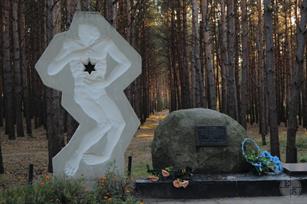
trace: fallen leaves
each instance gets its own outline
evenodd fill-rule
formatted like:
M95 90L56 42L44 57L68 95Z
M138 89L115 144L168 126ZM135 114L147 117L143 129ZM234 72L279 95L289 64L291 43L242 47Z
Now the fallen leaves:
M159 177L152 175L150 176L149 176L146 178L152 182L155 182L159 180Z
M189 183L189 181L187 180L175 179L173 182L173 187L178 188L184 188L188 187Z

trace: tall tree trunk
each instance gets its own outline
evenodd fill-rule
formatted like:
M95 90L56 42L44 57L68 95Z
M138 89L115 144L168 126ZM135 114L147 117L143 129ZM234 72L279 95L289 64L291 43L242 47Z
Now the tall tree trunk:
M62 112L60 109L60 92L46 87L46 95L47 111L46 109L47 117L47 126L48 148L48 154L49 160L48 167L48 171L51 172L53 171L52 166L52 159L61 149L64 143L64 138L62 130L63 128L62 119L62 115L61 117ZM53 0L47 0L47 17L46 21L47 27L46 37L48 43L52 39L54 26L53 25Z
M0 140L0 174L4 174L4 167L2 153L2 143Z
M20 18L19 26L20 32L20 52L21 64L22 86L23 92L22 90L23 96L24 113L26 124L26 131L28 136L32 136L32 131L31 114L31 110L30 89L28 81L29 81L28 70L28 63L26 51L26 35L25 28L26 30L25 17L25 0L20 0L20 14L19 12Z
M208 100L208 108L216 110L216 88L215 77L212 60L212 49L211 44L209 27L210 27L209 23L208 6L208 0L203 0L201 1L202 13L202 17L204 37L205 51L206 61L206 65L208 76L208 87L209 91Z
M298 127L297 120L298 108L300 103L299 98L300 98L300 94L304 80L304 70L303 65L304 61L305 41L305 37L307 18L307 0L303 0L301 11L301 20L297 27L297 42L296 59L292 77L291 90L289 100L289 105L288 120L287 139L286 162L289 163L293 163L297 162L296 134L297 128Z
M228 66L229 62L228 58L227 45L227 28L226 15L225 6L226 8L225 0L221 0L221 19L220 38L221 38L220 43L221 49L220 47L221 53L221 61L222 83L222 112L227 113L228 113L228 88L228 72L229 74Z
M179 10L180 10L179 14L181 18L177 19L179 24L183 23L182 24L182 29L180 33L180 42L179 40L180 45L181 59L182 63L180 75L181 81L181 89L182 107L180 108L189 108L191 107L190 100L190 76L188 59L187 50L188 45L187 42L187 3L183 0L179 4ZM183 21L181 23L180 19Z
M173 111L178 109L178 105L179 99L178 101L179 96L178 91L178 85L176 67L176 59L175 54L174 54L176 50L175 45L176 47L175 36L175 31L176 33L175 26L175 13L174 2L171 2L171 11L170 30L170 39L168 51L169 56L169 65L170 71L169 69L170 80L171 98L170 111Z
M264 62L263 35L263 22L262 18L263 14L262 8L262 4L261 0L257 0L257 8L258 24L257 29L258 27L257 39L256 37L257 51L258 56L257 61L257 65L259 69L260 87L259 95L260 105L260 123L259 121L260 132L262 139L262 144L266 146L266 136L268 132L268 128L267 105L267 97L266 89L267 91L266 80L266 73L264 69L264 65L263 60Z
M3 3L3 56L4 78L4 96L5 104L6 132L8 135L10 140L14 140L15 138L14 117L14 87L13 72L13 68L11 64L11 56L10 49L11 51L10 41L11 43L10 36L10 28L9 24L10 20L10 1L8 0L4 0Z
M239 64L240 64L239 60L240 58L241 48L240 43L242 46L240 39L240 32L241 26L240 26L239 7L239 1L234 1L234 9L235 27L235 37L234 50L235 56L234 60L235 74L236 95L237 100L236 105L237 103L237 121L241 122L240 121L240 105L241 105L239 101L240 101L240 69L241 69Z
M3 104L2 103L2 94L3 88L2 84L3 64L3 60L2 55L4 51L2 45L0 48L0 70L1 74L0 83L1 90L0 95L1 93L0 108L1 111L0 118L1 116L0 121L2 127L3 123L2 125L3 118L2 111ZM3 3L5 2L1 1L0 2L0 44L4 43L3 42L3 38L2 33L3 35L3 5L4 7ZM4 169L2 153L2 139L0 139L0 174L2 174L4 173Z
M3 53L4 51L3 46L0 46L0 127L4 126L3 125L3 114L4 110L3 99L3 65ZM3 1L0 1L0 44L3 45Z
M241 76L242 76L240 88L241 88L240 100L241 104L241 108L240 115L241 113L240 119L241 125L246 128L247 124L246 119L247 112L248 96L248 92L247 81L249 77L248 75L249 71L249 27L248 23L247 4L247 0L241 0L242 21L242 34L241 39L242 37L242 55L243 53L242 62L242 71Z
M227 93L228 95L228 113L233 119L237 120L238 118L238 104L237 93L236 82L235 71L236 73L235 66L235 18L234 5L236 1L232 0L228 0L227 3L227 9L228 29L228 73L229 71L228 78L228 83L227 81L228 89Z
M13 43L14 63L14 69L15 89L15 114L16 118L17 136L19 137L23 137L24 135L23 123L22 110L22 98L23 92L21 71L20 48L19 31L18 26L19 22L18 13L19 9L18 8L19 0L13 0L12 5L12 14L13 20L12 24L13 38Z
M302 95L303 95L303 126L306 130L307 128L307 55L305 55L305 64L304 68L305 68L304 80L305 78L304 83L304 87ZM307 52L307 46L305 49L305 52Z
M192 53L193 51L192 61L193 67L192 76L193 95L193 106L196 107L203 107L203 100L202 102L203 96L203 80L201 67L200 52L199 30L199 24L198 20L199 10L199 5L197 0L192 0L192 13L193 15L192 22L193 20L192 29L193 45L192 43L193 48Z
M179 77L180 87L180 101L179 108L183 109L190 108L190 91L189 68L187 60L187 45L186 41L187 29L187 24L186 26L187 20L187 14L186 12L187 6L185 2L181 0L177 2L176 20L177 28L176 38L177 42L176 43L179 49L176 50L177 54L178 62Z
M268 91L269 113L270 135L270 139L271 151L273 155L280 156L279 144L278 125L277 110L276 105L277 107L276 100L276 87L275 78L276 73L274 68L273 43L273 26L272 19L273 3L269 0L264 0L264 18L265 34L266 50L265 63L265 67L267 78Z

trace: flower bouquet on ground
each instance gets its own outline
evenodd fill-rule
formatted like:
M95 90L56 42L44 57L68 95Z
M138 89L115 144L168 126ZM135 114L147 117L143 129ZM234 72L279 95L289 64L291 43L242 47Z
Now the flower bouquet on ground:
M163 169L156 170L152 169L149 168L149 165L147 165L147 172L151 174L152 175L148 177L148 181L149 180L153 182L156 182L160 180L161 181L170 180L174 181L172 183L173 187L178 188L184 188L188 187L190 178L191 178L192 174L192 169L188 167L187 167L183 169L175 169L172 167L167 167Z
M247 138L245 138L241 145L242 153L246 161L251 164L254 168L258 175L275 175L279 174L283 172L283 169L282 164L280 160L277 156L273 156L267 151L260 149L260 147L256 144L254 140Z

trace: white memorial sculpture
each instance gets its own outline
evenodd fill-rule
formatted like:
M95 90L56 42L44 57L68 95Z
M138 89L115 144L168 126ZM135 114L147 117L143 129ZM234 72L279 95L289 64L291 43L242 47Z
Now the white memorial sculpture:
M79 122L79 126L69 142L53 159L53 168L55 176L78 178L82 176L88 179L95 179L105 174L110 165L114 165L120 174L124 174L124 154L139 125L139 121L123 91L141 72L141 57L129 44L98 12L77 12L74 16L70 29L66 32L56 34L35 66L43 82L47 86L62 92L62 106Z

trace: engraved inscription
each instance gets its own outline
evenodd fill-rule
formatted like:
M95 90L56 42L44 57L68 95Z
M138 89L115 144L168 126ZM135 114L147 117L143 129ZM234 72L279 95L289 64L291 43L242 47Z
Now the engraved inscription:
M196 129L196 140L197 138L196 145L197 147L201 147L225 146L228 144L227 141L227 135L226 128L223 126L197 126Z

